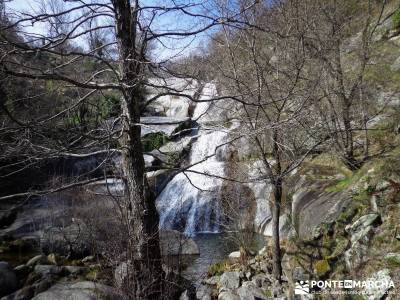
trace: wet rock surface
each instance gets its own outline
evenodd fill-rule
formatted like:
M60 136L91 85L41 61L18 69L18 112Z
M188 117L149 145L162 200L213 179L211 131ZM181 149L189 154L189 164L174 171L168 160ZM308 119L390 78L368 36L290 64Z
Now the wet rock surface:
M114 289L108 286L94 282L86 281L74 283L58 283L56 284L46 291L37 295L32 299L37 300L55 300L53 299L66 300L72 299L79 300L103 300L122 299Z

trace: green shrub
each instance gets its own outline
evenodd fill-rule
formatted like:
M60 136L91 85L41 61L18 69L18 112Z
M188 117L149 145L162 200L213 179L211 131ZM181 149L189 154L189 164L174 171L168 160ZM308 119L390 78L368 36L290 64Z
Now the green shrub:
M337 182L336 185L327 187L326 190L328 192L340 192L346 189L351 183L351 178L346 178Z
M273 296L273 294L271 290L269 289L265 289L267 290L263 290L263 294L268 298L272 298Z
M393 28L396 29L400 28L400 8L398 8L395 12L392 17L392 20Z
M208 269L208 275L211 276L219 276L223 274L228 268L228 264L229 265L227 261L222 261L214 264L211 264Z
M103 119L107 119L111 117L117 117L120 113L120 97L119 95L114 93L109 93L111 94L105 94L102 98L100 104L101 102L101 116Z
M142 139L143 149L144 152L149 152L155 149L159 149L162 146L167 142L169 141L168 136L163 133L159 132L155 133L150 133L148 134Z
M390 266L395 267L399 267L400 265L400 261L398 257L394 256L389 256L385 257L386 260Z
M359 212L359 208L357 207L351 206L347 208L342 212L340 213L337 219L338 222L343 224L347 224L351 222L355 215Z

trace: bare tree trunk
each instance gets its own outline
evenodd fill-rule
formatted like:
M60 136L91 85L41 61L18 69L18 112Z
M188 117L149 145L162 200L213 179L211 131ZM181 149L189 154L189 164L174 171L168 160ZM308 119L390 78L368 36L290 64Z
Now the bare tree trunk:
M343 156L344 163L352 170L358 169L358 164L356 158L355 160L354 151L353 134L351 109L353 104L351 99L346 95L345 80L341 59L340 40L336 40L335 43L334 63L336 71L336 77L337 89L336 93L339 98L341 109L341 117L343 124L343 128L344 132L339 135L342 137L344 151ZM335 23L335 27L339 25ZM342 126L339 127L342 129Z
M154 195L148 186L147 179L145 175L145 168L140 137L140 126L134 125L139 122L139 112L135 90L132 90L128 98L124 98L122 109L125 118L124 123L125 128L121 140L121 145L123 148L123 169L127 187L128 205L127 209L129 238L128 243L128 258L132 264L133 270L129 273L133 276L130 279L129 294L134 295L134 299L161 299L163 274L161 264L161 258L158 231L158 225L159 219L155 204L155 199Z
M155 204L154 194L150 191L145 173L145 165L143 157L141 138L140 119L140 101L142 92L140 78L142 70L143 57L140 46L138 47L136 38L137 16L136 10L137 6L137 0L133 8L128 0L113 0L116 18L116 30L120 54L120 67L124 86L122 104L121 102L123 132L120 140L123 157L123 169L126 182L128 199L127 204L128 231L129 236L127 256L131 263L133 270L129 270L130 277L129 296L134 299L161 299L163 276L158 231L159 219Z
M273 254L273 274L275 278L279 282L281 282L282 269L281 262L281 250L280 245L279 220L281 204L282 194L282 184L279 178L274 184L274 198L272 210L272 238L273 244L272 248Z
M282 268L281 263L281 253L280 242L279 223L280 211L282 199L282 180L281 176L282 170L279 142L278 140L280 136L278 131L276 128L273 132L273 146L272 150L274 159L276 160L275 163L276 176L273 180L274 190L274 195L272 211L272 222L273 256L273 274L276 280L281 283ZM277 120L279 121L279 113Z
M358 168L358 163L354 155L353 133L352 131L350 110L351 108L351 103L349 99L347 99L347 97L343 95L342 108L342 114L344 129L345 138L344 143L345 152L344 155L344 159L347 166L352 170L354 170Z

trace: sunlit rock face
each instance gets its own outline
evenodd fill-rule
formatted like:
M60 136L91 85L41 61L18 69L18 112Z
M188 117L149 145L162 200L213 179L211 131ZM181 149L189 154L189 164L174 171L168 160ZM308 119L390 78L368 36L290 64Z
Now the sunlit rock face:
M264 179L265 171L264 173L261 161L256 161L250 163L248 174L249 181L248 185L251 189L253 191L257 207L255 216L254 221L254 227L255 231L268 236L272 235L268 227L270 223L272 217L271 215L269 199L272 191L272 186Z
M191 107L192 109L192 103L190 98L194 97L201 87L200 83L195 80L188 78L170 78L166 79L154 78L149 80L149 85L147 99L155 99L149 106L149 109L154 115L177 118L185 118L190 117ZM167 90L172 93L169 95L161 95L167 91Z

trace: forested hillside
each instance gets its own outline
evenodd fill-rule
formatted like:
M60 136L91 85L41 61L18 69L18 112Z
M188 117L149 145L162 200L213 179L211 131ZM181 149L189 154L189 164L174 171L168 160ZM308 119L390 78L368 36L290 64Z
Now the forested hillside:
M400 1L353 0L195 1L136 1L120 0L80 1L46 0L21 2L0 0L0 298L5 299L216 299L220 300L277 299L399 299L400 281Z

